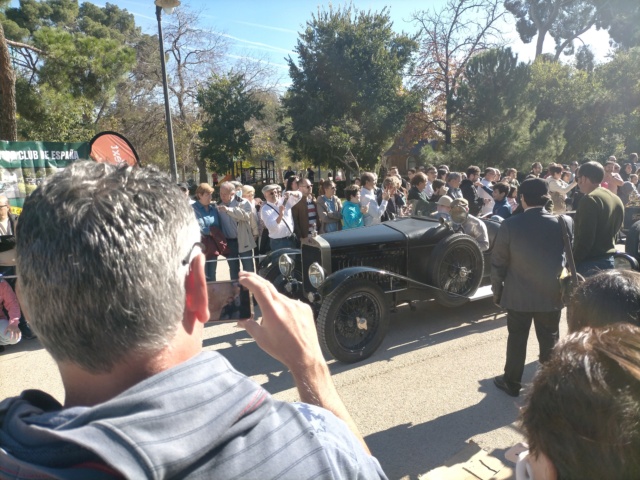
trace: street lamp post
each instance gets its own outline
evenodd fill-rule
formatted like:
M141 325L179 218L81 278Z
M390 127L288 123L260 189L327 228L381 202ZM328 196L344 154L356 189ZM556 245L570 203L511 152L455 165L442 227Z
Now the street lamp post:
M156 10L156 15L158 23L160 57L164 96L166 121L169 149L169 155L171 176L173 183L177 182L177 166L175 152L170 108L165 59L161 17L163 9L166 14L172 14L174 8L180 5L180 0L155 0Z

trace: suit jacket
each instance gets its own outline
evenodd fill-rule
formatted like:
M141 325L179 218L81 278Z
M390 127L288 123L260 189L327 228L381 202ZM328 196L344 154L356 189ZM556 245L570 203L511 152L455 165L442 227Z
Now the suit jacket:
M307 203L307 199L304 197L294 205L291 210L294 223L294 233L298 239L308 238L309 232L309 220ZM314 198L313 202L315 205L316 201ZM319 223L319 216L317 220ZM316 212L317 210L317 204L316 206Z
M526 312L548 312L562 309L561 293L558 278L564 266L564 245L561 228L558 222L558 218L540 207L534 207L503 221L497 235L491 257L491 281L494 294L502 292L500 304L503 308ZM570 234L573 230L573 221L565 215Z

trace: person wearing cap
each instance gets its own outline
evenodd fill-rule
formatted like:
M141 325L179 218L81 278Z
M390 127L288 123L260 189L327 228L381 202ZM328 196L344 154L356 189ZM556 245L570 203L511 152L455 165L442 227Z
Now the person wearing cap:
M450 218L451 205L453 200L450 196L446 195L440 197L436 203L436 212L432 213L431 216L436 219L443 218L449 220Z
M599 162L587 162L578 169L576 176L576 181L580 190L584 195L578 202L575 219L575 240L573 246L573 253L578 273L586 277L603 270L614 268L613 255L616 250L616 237L622 225L624 216L624 207L620 198L609 190L600 186L605 176L605 170Z
M452 200L450 207L450 214L453 222L461 226L464 233L474 238L483 252L489 249L489 241L487 228L484 222L476 217L469 214L469 204L467 200L463 198Z
M294 234L294 226L291 208L301 199L301 192L289 191L281 197L281 189L279 185L275 184L270 184L263 187L262 191L265 196L265 201L260 211L262 220L269 233L270 243L270 247L272 251L284 248L296 248L296 238Z
M496 238L491 257L491 281L494 303L507 310L508 338L504 374L494 378L494 384L510 396L517 397L520 393L530 327L533 321L539 345L539 361L544 364L550 357L551 352L559 337L559 325L562 306L559 278L564 266L564 241L558 218L543 208L549 200L548 185L545 180L538 178L524 180L519 191L523 213L512 216L502 222ZM569 232L573 230L572 218L565 217Z

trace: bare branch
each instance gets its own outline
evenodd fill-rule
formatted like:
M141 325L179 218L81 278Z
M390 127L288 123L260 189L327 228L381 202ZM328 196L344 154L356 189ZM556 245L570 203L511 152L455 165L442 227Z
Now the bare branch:
M10 40L6 40L7 45L17 48L28 50L42 55L46 55L46 52L42 50L27 44Z

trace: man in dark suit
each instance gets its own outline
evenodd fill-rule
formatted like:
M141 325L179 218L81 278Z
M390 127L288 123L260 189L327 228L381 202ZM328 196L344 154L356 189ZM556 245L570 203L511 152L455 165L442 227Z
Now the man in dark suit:
M562 304L558 278L564 265L564 243L558 218L545 210L544 206L549 199L547 183L543 179L533 178L524 181L520 187L521 202L525 211L504 221L499 230L491 257L491 278L494 302L507 310L508 342L504 376L495 377L494 382L497 387L514 397L519 395L526 356L526 349L530 328L533 320L540 349L539 362L543 363L550 357L551 351L559 337L559 326ZM572 220L565 216L570 232L572 231Z

